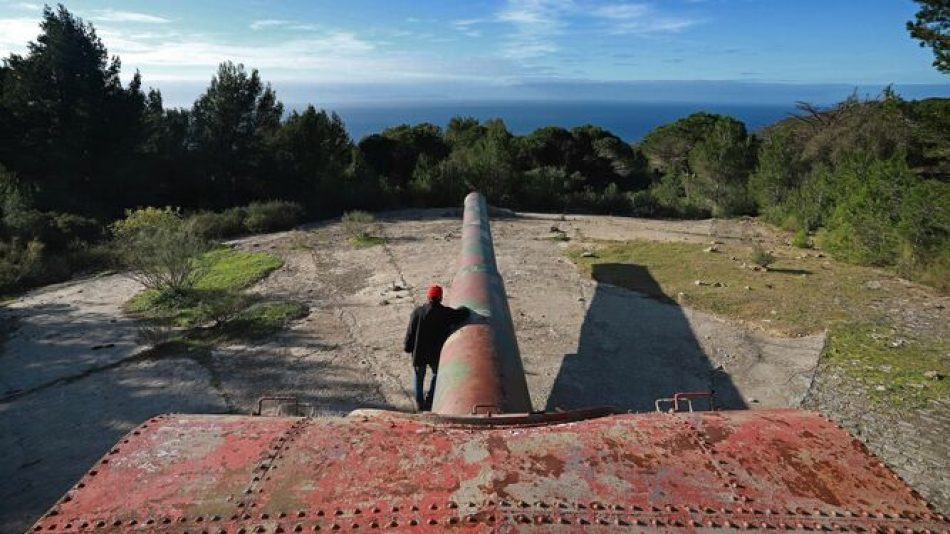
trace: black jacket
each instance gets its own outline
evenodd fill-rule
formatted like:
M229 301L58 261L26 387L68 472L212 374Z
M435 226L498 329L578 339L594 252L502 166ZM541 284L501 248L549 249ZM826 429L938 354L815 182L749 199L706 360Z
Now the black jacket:
M407 330L404 345L405 352L413 354L413 366L418 367L428 365L437 372L441 349L446 340L451 333L453 326L465 320L469 315L469 310L464 307L457 309L445 306L440 303L431 301L416 308L412 313Z

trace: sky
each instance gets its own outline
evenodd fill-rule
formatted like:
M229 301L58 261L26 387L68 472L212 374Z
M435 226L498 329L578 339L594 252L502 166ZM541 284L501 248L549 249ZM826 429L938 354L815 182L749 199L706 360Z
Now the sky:
M168 100L184 104L204 89L219 63L229 59L257 69L285 101L322 99L329 102L517 98L613 99L720 98L737 100L828 93L843 97L855 87L870 90L894 83L905 96L950 96L950 78L931 67L932 53L910 38L904 26L918 8L911 0L397 0L164 0L66 0L66 7L94 25L111 54L120 55L125 78L138 69L146 86L160 87ZM0 57L22 52L37 33L43 5L32 1L0 0Z

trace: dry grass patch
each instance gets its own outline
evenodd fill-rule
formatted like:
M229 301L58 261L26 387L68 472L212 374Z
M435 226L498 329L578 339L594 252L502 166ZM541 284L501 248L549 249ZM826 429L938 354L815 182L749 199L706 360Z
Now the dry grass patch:
M569 257L596 280L741 321L753 327L786 336L808 335L829 329L829 337L822 357L825 364L834 366L867 387L873 400L901 405L919 405L930 399L950 395L950 345L938 328L904 328L893 315L895 308L920 307L920 313L940 313L925 308L912 294L930 291L918 286L913 292L910 284L885 271L838 262L818 252L789 249L771 251L775 261L765 270L752 262L753 246L716 244L711 246L683 243L634 241L593 243L593 257L576 246L567 251Z

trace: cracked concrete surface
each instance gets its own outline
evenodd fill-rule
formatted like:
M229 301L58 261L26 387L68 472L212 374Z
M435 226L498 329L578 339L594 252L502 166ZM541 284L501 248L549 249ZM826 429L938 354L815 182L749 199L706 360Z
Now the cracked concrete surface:
M299 230L235 240L235 247L277 253L286 264L250 290L266 296L297 299L309 306L310 314L276 336L253 344L223 346L204 356L153 350L138 341L136 322L121 314L121 306L139 287L121 274L95 277L35 290L0 309L0 318L11 332L0 353L0 446L6 453L0 460L0 472L8 482L0 492L0 531L21 531L70 487L81 474L131 427L161 412L248 413L262 394L294 394L321 414L342 414L356 408L412 409L410 358L401 351L406 321L430 282L450 283L459 246L460 214L457 210L409 210L384 215L385 246L353 249L337 224L318 224ZM495 220L492 227L500 270L504 276L534 408L571 408L608 403L634 410L652 410L653 400L678 391L715 388L727 407L797 406L808 389L824 337L776 338L717 317L589 280L562 256L561 244L545 239L553 223L582 238L708 242L710 238L741 241L765 230L731 221L653 221L607 217L572 217L567 222L536 214L520 218Z

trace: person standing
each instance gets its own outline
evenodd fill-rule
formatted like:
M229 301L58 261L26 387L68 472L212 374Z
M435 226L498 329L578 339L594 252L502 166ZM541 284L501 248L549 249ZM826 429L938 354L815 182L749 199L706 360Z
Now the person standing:
M442 305L443 290L441 286L434 284L427 290L427 302L415 308L411 315L405 338L404 349L406 353L411 353L413 357L412 365L415 371L415 392L417 408L419 412L430 410L435 389L440 355L443 345L457 324L467 319L470 313L469 309L464 307L456 309ZM424 395L424 383L427 365L432 371L432 377L428 393Z

